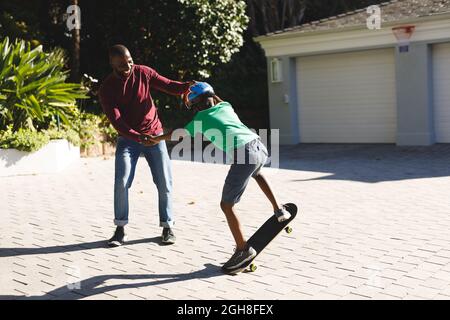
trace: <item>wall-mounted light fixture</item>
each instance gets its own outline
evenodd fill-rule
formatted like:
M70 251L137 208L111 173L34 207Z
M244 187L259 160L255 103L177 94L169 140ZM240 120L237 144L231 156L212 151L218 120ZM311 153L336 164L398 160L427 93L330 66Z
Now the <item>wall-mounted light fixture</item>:
M280 59L276 58L272 58L271 61L271 68L270 72L271 76L271 82L273 83L282 82L282 62Z

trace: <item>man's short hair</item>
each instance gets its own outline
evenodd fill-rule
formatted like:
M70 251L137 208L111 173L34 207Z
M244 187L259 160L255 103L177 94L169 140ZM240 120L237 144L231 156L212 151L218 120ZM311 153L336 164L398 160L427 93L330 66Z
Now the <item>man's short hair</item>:
M117 56L123 57L124 56L128 53L129 53L129 51L125 46L120 44L116 44L109 48L109 55L110 57Z

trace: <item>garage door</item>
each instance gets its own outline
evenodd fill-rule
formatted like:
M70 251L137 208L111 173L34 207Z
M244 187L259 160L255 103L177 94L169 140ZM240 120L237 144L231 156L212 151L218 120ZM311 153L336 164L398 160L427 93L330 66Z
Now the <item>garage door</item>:
M395 78L395 61L393 49L383 49L348 53L324 55L298 58L297 63L300 141L304 143L396 143L396 101Z
M433 73L434 113L435 125L436 141L443 143L450 143L450 43L443 44L438 44L433 46Z

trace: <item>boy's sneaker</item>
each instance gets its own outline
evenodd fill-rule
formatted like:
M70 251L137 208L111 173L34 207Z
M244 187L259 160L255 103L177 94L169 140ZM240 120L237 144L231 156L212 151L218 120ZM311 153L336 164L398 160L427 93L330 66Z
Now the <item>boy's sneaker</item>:
M286 209L283 205L282 205L280 209L279 209L274 212L276 219L277 217L278 222L282 222L288 220L291 216L291 215Z
M127 240L127 235L125 234L124 227L117 227L115 232L112 238L108 240L108 246L111 247L117 247L123 245Z
M162 237L162 243L167 244L174 244L176 240L176 238L174 234L172 229L170 228L163 228Z
M247 262L251 261L257 254L256 250L255 250L251 247L246 248L248 249L240 250L236 250L232 257L222 266L222 269L229 271L237 270Z

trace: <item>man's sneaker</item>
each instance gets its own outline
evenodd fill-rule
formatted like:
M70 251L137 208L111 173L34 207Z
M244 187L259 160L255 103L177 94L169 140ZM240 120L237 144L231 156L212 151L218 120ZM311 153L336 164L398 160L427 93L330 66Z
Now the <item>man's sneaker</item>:
M124 227L117 227L115 232L113 236L109 241L108 239L108 246L111 247L117 247L123 245L127 240L127 235L125 234Z
M162 243L167 244L174 244L176 240L176 238L174 234L172 229L170 228L163 228L162 237Z
M248 249L240 250L236 250L232 257L222 266L222 270L223 269L227 271L235 271L235 270L239 271L240 268L246 263L252 260L257 254L256 250L255 250L251 247L246 248Z
M291 215L282 204L281 208L275 211L274 214L278 221L278 222L282 222L288 220L291 216Z

